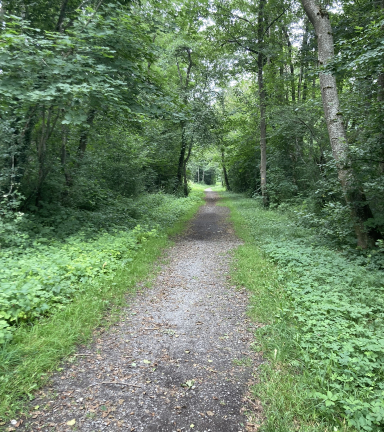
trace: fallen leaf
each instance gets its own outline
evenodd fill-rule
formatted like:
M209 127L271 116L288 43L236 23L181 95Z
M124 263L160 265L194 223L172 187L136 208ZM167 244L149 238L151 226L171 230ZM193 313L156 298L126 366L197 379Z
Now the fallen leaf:
M214 413L212 411L208 411L205 413L209 416L214 416Z
M143 360L143 363L148 364L152 363L148 360Z
M75 425L76 421L77 420L73 419L71 420L66 423L68 426L72 426Z
M195 426L196 425L192 424L191 423L190 428L194 428Z
M119 403L120 405L124 403L124 400L123 399L119 399Z

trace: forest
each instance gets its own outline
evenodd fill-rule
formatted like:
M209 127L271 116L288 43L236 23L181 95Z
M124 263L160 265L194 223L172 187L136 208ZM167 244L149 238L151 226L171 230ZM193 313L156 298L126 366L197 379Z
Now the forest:
M182 218L188 217L201 202L201 188L222 184L223 196L240 199L229 204L235 216L252 227L250 235L263 251L263 256L279 268L271 286L284 282L289 287L281 304L273 306L276 328L288 322L297 329L285 336L292 342L297 335L295 354L287 354L293 376L308 368L308 414L293 414L293 418L306 418L300 429L278 427L271 413L269 430L335 431L348 430L380 431L384 423L384 312L384 132L384 2L380 0L298 0L109 0L0 0L0 307L1 383L13 383L9 368L16 366L24 354L9 356L19 328L68 308L76 295L102 278L111 278L123 266L130 266L148 240L158 238ZM266 341L277 340L272 325L263 334ZM1 408L1 413L11 410L8 400ZM273 341L262 349L276 351ZM266 226L257 228L256 215ZM31 392L22 388L17 398ZM329 329L321 324L329 318Z

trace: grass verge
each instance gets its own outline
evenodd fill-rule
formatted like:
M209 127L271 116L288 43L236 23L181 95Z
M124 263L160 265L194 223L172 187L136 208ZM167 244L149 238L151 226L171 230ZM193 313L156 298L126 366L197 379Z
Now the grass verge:
M265 324L255 332L255 349L262 352L267 361L259 369L260 382L253 388L254 396L262 401L266 418L261 429L266 432L286 432L290 431L321 432L378 431L383 429L383 377L381 336L382 328L382 307L383 293L382 274L370 272L340 256L338 252L314 244L314 238L309 230L296 226L288 215L277 211L265 210L255 201L237 194L223 193L221 204L231 208L231 218L238 236L245 242L235 253L236 265L233 269L233 279L237 285L246 287L251 293L249 314L253 320Z
M111 276L105 278L101 277L93 282L86 285L81 290L66 307L49 317L40 319L29 325L22 325L14 332L12 341L0 346L0 427L22 409L28 399L33 397L33 393L48 381L51 373L56 370L63 359L75 352L78 345L89 342L94 334L98 332L100 328L106 328L118 319L123 307L127 307L127 294L134 294L137 289L137 282L144 280L150 281L156 271L154 264L165 248L170 246L172 242L169 237L181 232L203 202L203 191L198 188L193 188L192 193L196 198L193 203L172 226L160 232L157 236L149 238L138 251L133 261L118 270Z

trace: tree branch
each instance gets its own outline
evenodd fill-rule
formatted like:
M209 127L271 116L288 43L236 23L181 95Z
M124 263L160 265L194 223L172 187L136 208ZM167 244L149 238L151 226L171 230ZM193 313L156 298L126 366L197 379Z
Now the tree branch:
M263 36L264 36L274 23L280 19L284 14L288 8L289 7L285 8L284 8L283 12L270 23L267 27L263 34Z

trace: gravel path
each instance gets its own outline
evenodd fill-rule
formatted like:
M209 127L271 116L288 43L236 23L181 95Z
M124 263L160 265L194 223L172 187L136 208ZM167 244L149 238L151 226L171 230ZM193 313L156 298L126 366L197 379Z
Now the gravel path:
M231 285L228 269L232 250L240 244L227 220L228 208L214 205L218 198L215 192L208 191L205 204L199 211L184 234L177 240L175 246L165 252L168 263L163 266L154 283L154 287L135 299L118 324L94 341L92 345L79 351L64 367L62 372L53 376L51 385L43 390L33 402L32 418L27 419L15 430L38 431L149 431L173 432L188 431L233 432L257 430L247 419L249 407L257 411L257 402L248 402L247 387L254 382L253 374L260 360L250 348L252 340L251 325L246 316L247 293Z

